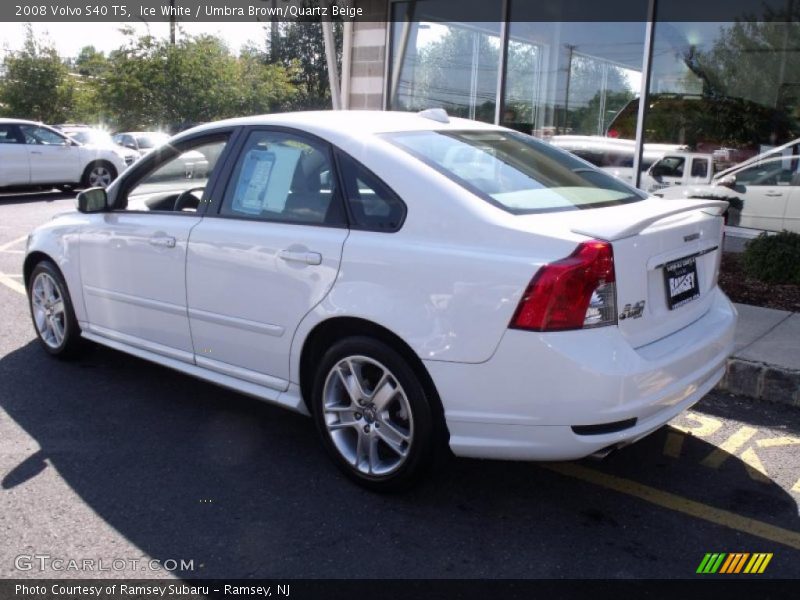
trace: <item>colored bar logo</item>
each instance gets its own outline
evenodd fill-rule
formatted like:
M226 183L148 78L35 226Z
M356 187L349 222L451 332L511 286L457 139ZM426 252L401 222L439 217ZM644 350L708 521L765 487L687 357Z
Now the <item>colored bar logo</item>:
M773 557L773 553L706 553L696 571L697 574L763 574L767 566Z

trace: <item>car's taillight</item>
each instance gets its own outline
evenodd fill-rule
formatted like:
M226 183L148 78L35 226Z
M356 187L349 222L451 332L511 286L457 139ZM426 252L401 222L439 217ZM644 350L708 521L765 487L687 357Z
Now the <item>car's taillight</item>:
M593 241L581 243L569 257L543 266L533 278L522 297L510 324L511 328L541 331L561 331L617 324L614 258L611 245L605 241Z

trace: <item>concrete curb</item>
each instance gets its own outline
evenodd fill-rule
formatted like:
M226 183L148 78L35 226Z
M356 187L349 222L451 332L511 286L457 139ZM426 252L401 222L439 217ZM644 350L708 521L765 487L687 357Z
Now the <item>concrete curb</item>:
M746 360L734 357L729 359L727 363L726 372L717 388L731 393L748 397L763 402L775 402L800 408L800 371L781 368L765 363Z

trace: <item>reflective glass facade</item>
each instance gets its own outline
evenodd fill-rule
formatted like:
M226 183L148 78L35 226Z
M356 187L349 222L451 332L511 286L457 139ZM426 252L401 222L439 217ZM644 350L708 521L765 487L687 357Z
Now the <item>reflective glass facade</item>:
M441 0L399 0L390 3L390 56L387 62L387 108L405 110L444 107L450 114L496 123L545 139L655 194L675 185L708 184L721 173L742 166L735 193L748 195L744 186L770 186L776 213L787 215L800 204L800 144L792 143L800 137L800 2L789 0L744 1L741 14L719 13L724 20L690 19L692 3L648 0L626 2L623 14L618 5L609 16L624 14L619 20L580 21L581 6L595 6L587 0L464 2L464 22L456 22ZM570 18L558 20L559 9Z

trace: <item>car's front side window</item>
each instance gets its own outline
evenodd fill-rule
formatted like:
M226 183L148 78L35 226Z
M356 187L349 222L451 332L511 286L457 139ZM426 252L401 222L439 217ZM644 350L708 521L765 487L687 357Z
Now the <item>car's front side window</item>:
M61 146L68 145L68 139L48 129L41 127L29 125L22 125L21 129L24 135L27 144L48 145L57 145Z
M241 152L230 179L220 211L221 216L301 224L341 226L345 223L344 212L338 197L329 149L326 145L287 131L251 131Z
M15 125L0 125L0 144L24 144L24 138Z
M156 162L151 169L139 176L136 181L126 185L116 203L115 210L173 212L197 212L212 174L227 143L227 134L173 150L178 154L170 153L168 158Z
M754 165L740 171L736 174L736 183L745 184L752 186L763 186L790 185L793 177L793 173L791 167L792 159L785 157L776 157L761 161Z

